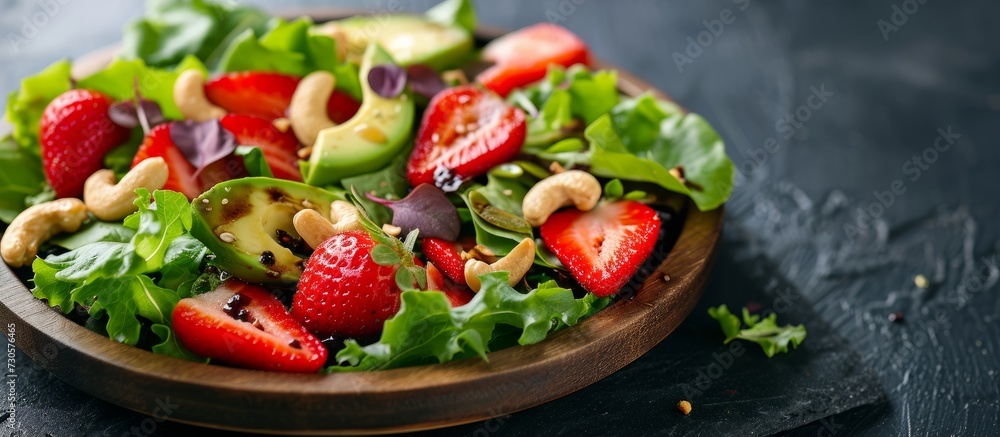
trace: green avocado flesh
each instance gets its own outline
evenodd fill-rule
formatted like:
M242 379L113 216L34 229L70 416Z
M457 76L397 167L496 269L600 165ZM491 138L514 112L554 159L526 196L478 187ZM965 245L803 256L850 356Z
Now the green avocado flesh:
M375 66L394 63L392 57L377 45L373 44L366 50L360 71L363 100L361 107L352 119L340 125L322 130L315 141L309 161L302 166L305 182L311 185L326 186L337 182L344 178L372 172L383 168L404 149L409 142L415 114L414 100L404 93L395 98L384 98L373 91L367 79L369 71Z
M289 284L297 282L301 274L303 258L278 243L278 230L284 231L295 239L300 239L291 222L295 214L303 209L314 209L325 217L329 217L331 203L339 198L335 195L319 188L295 182L262 177L233 180L221 183L197 198L192 203L195 213L194 225L191 233L209 248L216 256L215 261L223 270L244 281L266 284Z
M345 42L348 58L356 58L362 55L373 39L380 45L402 66L421 64L440 69L457 66L472 49L474 45L472 35L461 27L438 24L418 15L378 15L374 16L360 16L324 24L313 29L314 33L330 36L341 36L338 40Z

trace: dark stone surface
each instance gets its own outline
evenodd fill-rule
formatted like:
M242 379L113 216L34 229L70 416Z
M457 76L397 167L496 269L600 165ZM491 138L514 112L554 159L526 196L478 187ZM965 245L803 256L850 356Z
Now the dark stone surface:
M724 245L702 306L758 300L761 292L787 290L805 297L782 318L808 323L810 339L794 354L765 361L750 347L711 389L693 397L694 413L683 418L672 407L711 357L718 333L700 308L675 334L639 361L597 385L551 404L484 424L448 431L454 434L565 434L569 433L755 435L790 429L788 435L997 435L1000 412L997 271L1000 202L996 196L1000 150L995 145L1000 107L1000 47L990 30L1000 6L986 2L927 0L885 37L877 22L892 22L893 6L912 8L902 0L820 2L719 0L695 2L549 0L545 1L479 2L481 22L511 27L555 19L584 37L596 54L642 76L717 126L743 176L729 205ZM117 40L121 24L141 7L134 2L69 1L14 53L7 35L24 31L23 19L42 9L30 0L0 0L0 92L12 91L18 79L60 57L77 55ZM142 424L144 419L68 388L37 367L26 363L20 381L18 418L24 435L118 435ZM679 68L674 58L727 8L735 18ZM860 355L881 383L881 388L867 384L865 366L853 367L851 356L825 328L827 324ZM935 138L948 127L962 137L934 152ZM262 2L273 8L326 4L318 1ZM354 1L345 3L381 10L391 2ZM807 110L814 89L833 93ZM185 432L182 428L157 425L158 435ZM404 2L407 8L423 9L433 1ZM929 279L926 290L913 284L918 273ZM902 323L888 320L895 311L904 315ZM871 404L883 389L887 401ZM710 428L720 416L729 420Z

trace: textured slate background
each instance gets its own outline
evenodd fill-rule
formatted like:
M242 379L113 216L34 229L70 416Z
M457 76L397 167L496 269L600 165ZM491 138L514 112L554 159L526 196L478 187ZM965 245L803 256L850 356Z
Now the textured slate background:
M743 176L730 203L722 252L703 304L773 302L764 293L791 289L816 311L805 348L783 360L759 363L750 348L723 377L728 381L764 380L757 372L743 376L740 369L760 365L776 370L829 348L846 364L851 362L834 336L822 336L824 321L856 350L878 378L888 401L856 408L790 431L788 435L997 435L1000 412L997 341L1000 300L997 296L1000 200L996 197L1000 103L1000 49L991 30L1000 5L986 2L926 0L923 4L893 0L823 2L716 0L693 2L558 0L534 1L479 2L481 21L511 28L554 18L580 34L598 55L642 76L716 124ZM696 413L683 419L672 411L680 390L707 361L688 361L696 347L714 339L711 326L699 312L651 354L592 389L532 411L451 432L480 435L482 431L506 434L577 432L697 434L763 434L799 424L853 402L830 402L818 411L798 404L800 415L786 416L780 410L814 394L793 383L773 399L718 383L694 401ZM29 37L22 19L43 10L34 1L0 0L0 92L10 92L21 78L60 57L77 55L116 41L122 24L142 7L133 1L63 0L58 12ZM20 393L22 435L122 434L144 420L68 388L33 365L24 365L20 383L37 389ZM740 422L734 427L700 428L709 415L746 404L775 406L757 411L755 422ZM688 45L727 8L736 19L696 50ZM880 390L851 392L851 387L866 386L862 366L842 393L874 399ZM872 227L851 239L845 225L859 226L859 209L870 211ZM931 150L941 128L962 136L942 152ZM786 380L822 385L831 373L787 376ZM252 2L273 8L331 4L317 1ZM877 22L893 23L894 5L914 13L898 12L896 29L883 34ZM814 87L833 94L807 110ZM337 2L375 9L387 8L386 1ZM28 37L27 43L15 49L7 42L11 32ZM914 275L924 274L932 285L924 290L913 285ZM678 67L673 53L686 54L692 61ZM407 8L424 9L431 1L404 2ZM810 313L798 307L788 313L790 320ZM902 312L904 323L890 323L887 315ZM898 195L885 196L896 181Z

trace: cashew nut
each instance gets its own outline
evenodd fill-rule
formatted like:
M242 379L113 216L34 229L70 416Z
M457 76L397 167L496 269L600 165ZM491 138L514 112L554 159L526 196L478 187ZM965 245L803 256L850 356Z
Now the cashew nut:
M86 205L78 199L72 198L63 198L30 207L17 216L9 226L0 241L0 255L12 267L20 267L33 261L41 244L57 234L64 232L76 232L88 217Z
M315 142L320 131L337 125L327 116L327 104L336 84L336 79L331 73L324 71L317 71L308 75L301 80L294 93L289 108L289 118L293 131L301 143L307 146L312 146Z
M180 74L174 85L173 92L174 101L185 119L200 122L221 118L227 114L226 110L211 103L206 96L204 90L205 78L199 70L186 70Z
M169 168L162 157L145 159L129 171L116 185L114 172L106 169L97 171L86 180L84 187L84 202L89 210L99 219L105 221L118 221L138 210L134 203L137 197L135 191L139 188L144 188L153 191L163 188L169 176Z
M315 210L307 209L298 212L293 218L293 225L296 231L310 247L315 248L328 239L338 234L352 230L364 230L359 218L359 212L355 206L349 202L337 200L332 203L330 209L331 220L325 218Z
M578 170L571 170L548 177L532 187L525 196L522 205L522 211L526 220L535 228L544 224L552 213L565 206L573 205L580 210L589 211L595 207L602 193L602 187L596 178L587 172Z
M534 240L530 238L524 238L512 251L502 258L491 264L475 259L468 260L465 265L464 273L467 284L472 290L477 292L481 289L480 275L498 271L507 271L509 275L509 284L513 286L522 279L533 263L536 251Z

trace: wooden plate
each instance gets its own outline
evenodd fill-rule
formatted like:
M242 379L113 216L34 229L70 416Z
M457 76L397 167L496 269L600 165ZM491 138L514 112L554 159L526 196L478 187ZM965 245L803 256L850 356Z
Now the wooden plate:
M282 434L369 434L429 429L479 421L526 409L577 391L619 370L658 344L684 320L700 297L712 265L723 222L723 209L703 213L689 206L677 241L663 262L630 300L621 300L577 326L555 333L539 344L502 350L489 354L489 362L476 358L441 364L366 373L322 375L281 374L185 362L117 343L75 324L40 300L35 299L8 267L0 268L0 325L15 324L17 346L38 363L68 383L92 395L123 407L163 419L223 429ZM110 60L114 51L104 50L77 61L74 72L79 76L99 69ZM666 98L642 80L619 70L621 92L633 96L650 90ZM327 12L309 14L321 21L345 14ZM168 403L177 406L168 412L160 407ZM497 33L486 31L480 36L487 38Z

